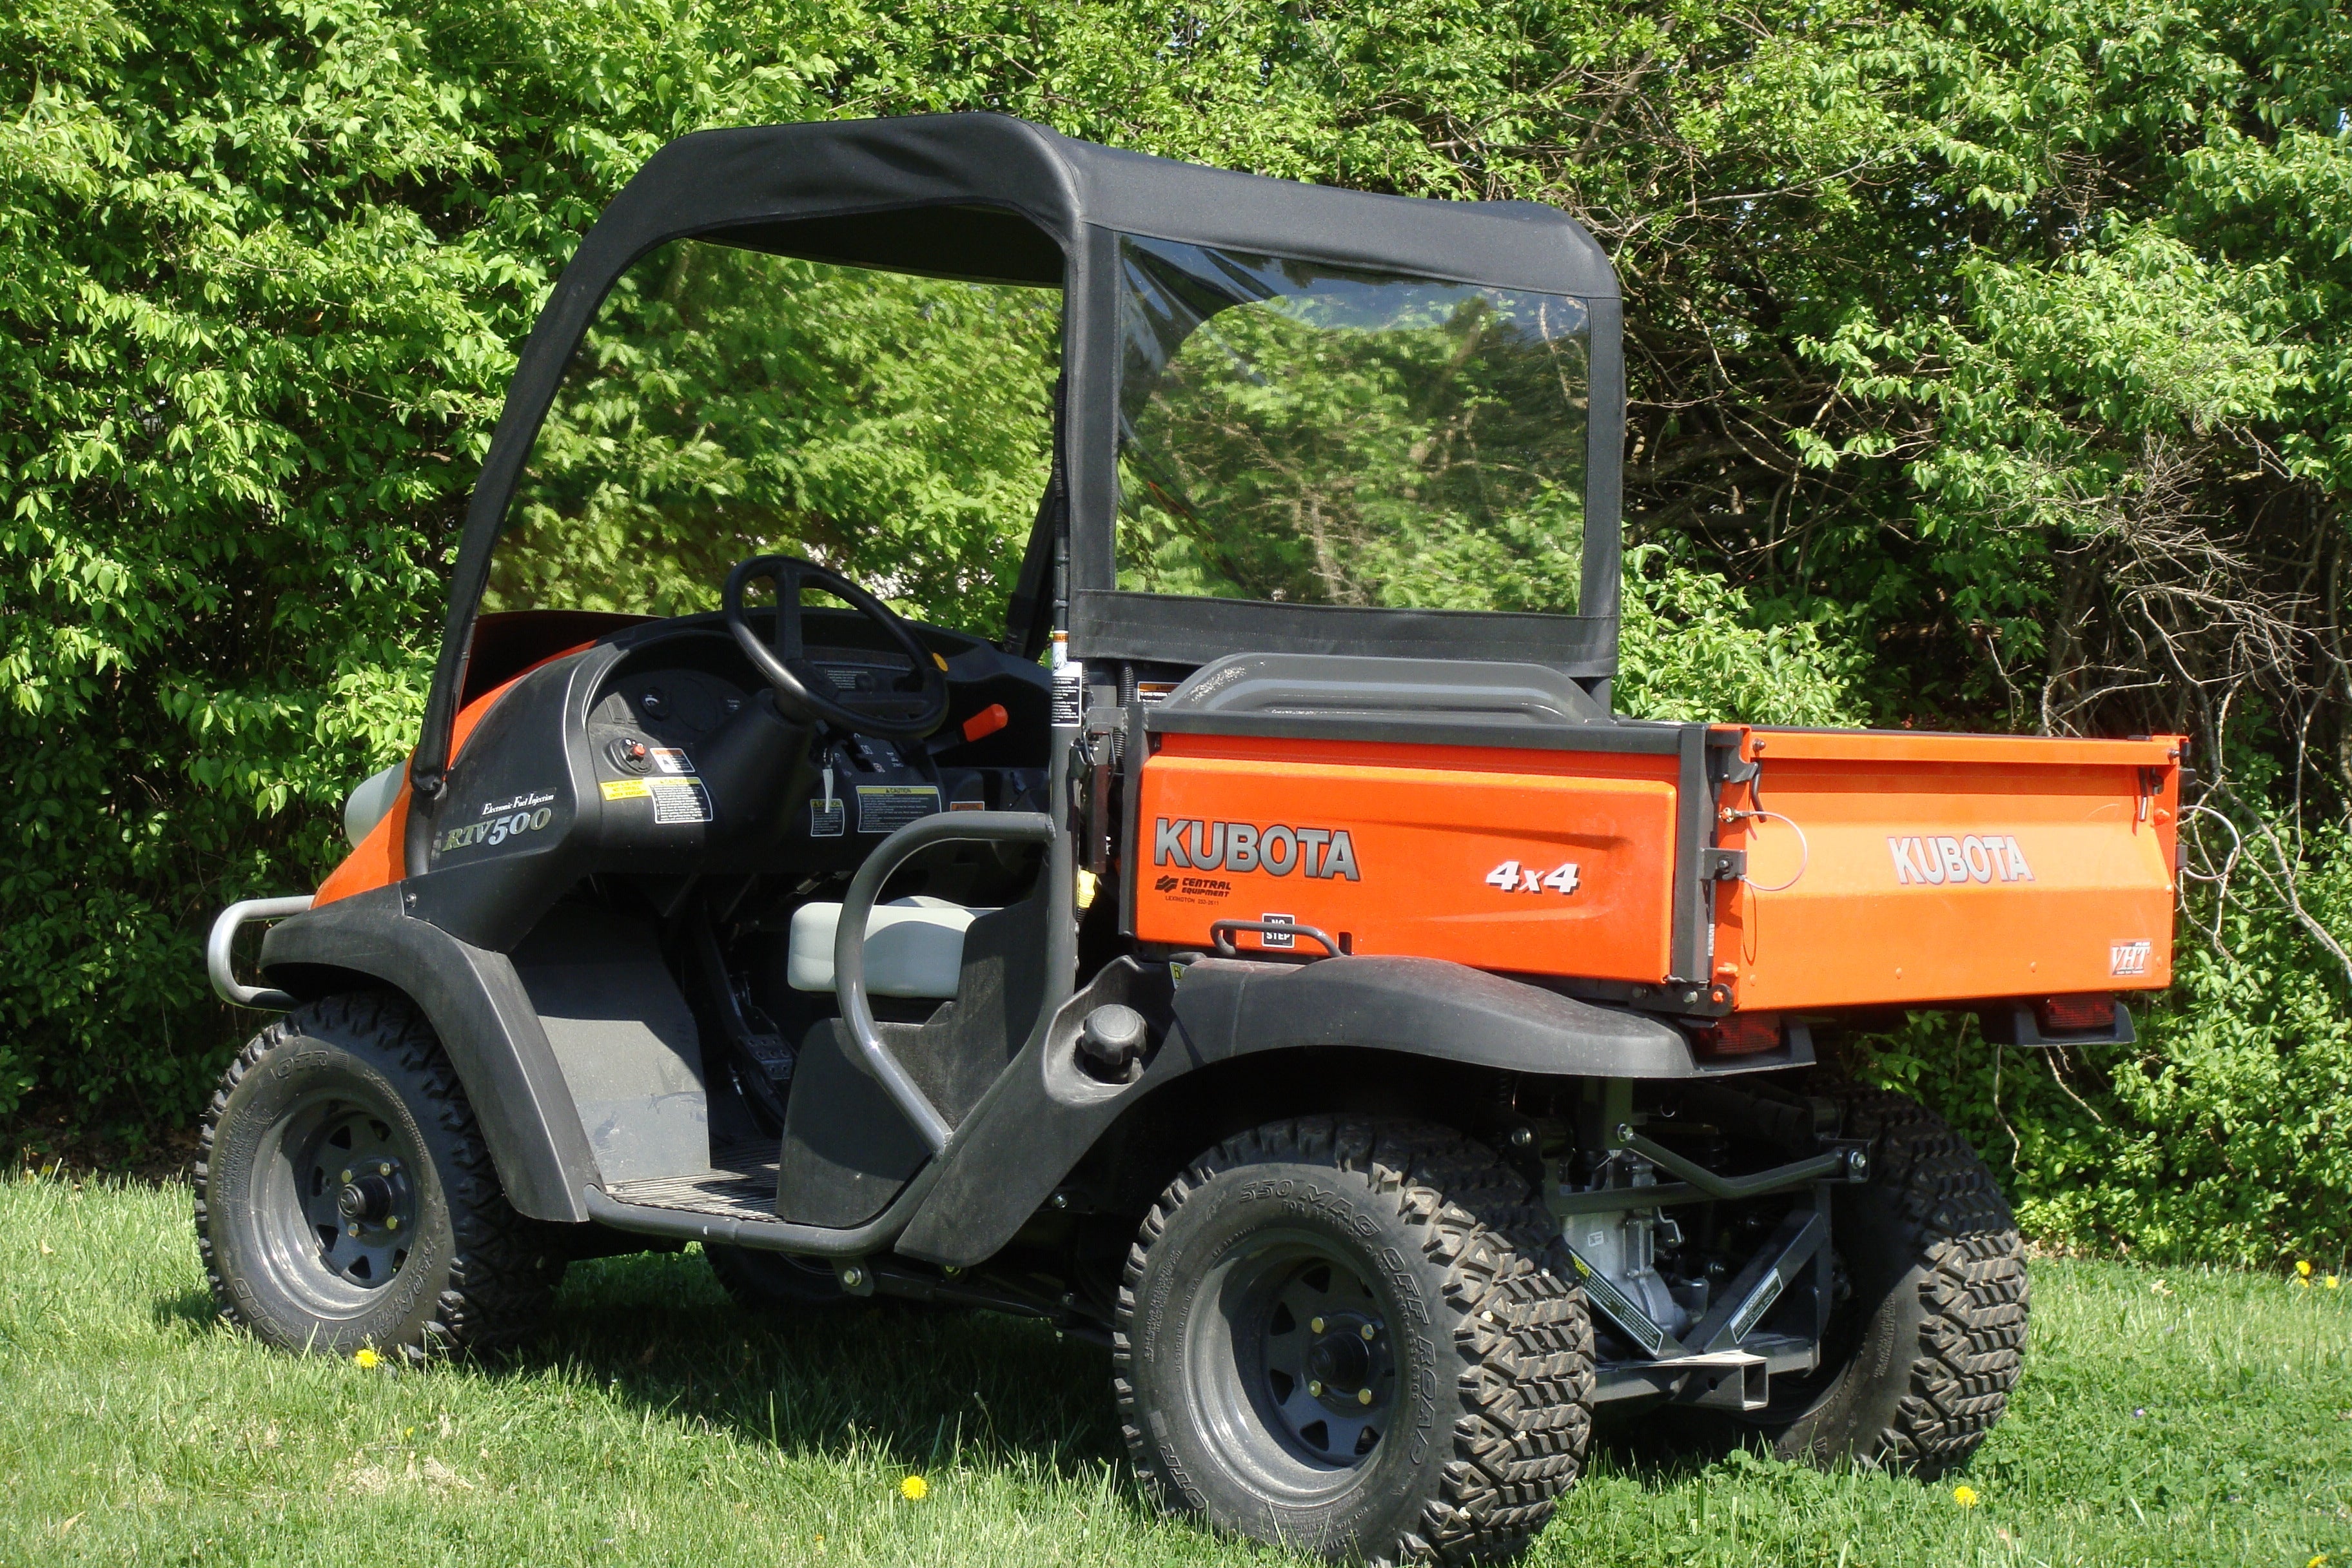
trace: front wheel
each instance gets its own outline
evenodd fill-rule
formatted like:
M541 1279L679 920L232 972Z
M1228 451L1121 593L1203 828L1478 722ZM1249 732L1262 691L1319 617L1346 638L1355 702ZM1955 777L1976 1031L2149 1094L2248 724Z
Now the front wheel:
M1832 1236L1853 1292L1834 1313L1824 1342L1822 1369L1809 1378L1774 1378L1771 1405L1748 1420L1769 1432L1780 1457L1827 1464L1844 1458L1935 1477L1965 1462L2001 1416L2021 1369L2031 1298L2021 1236L1989 1170L1956 1131L1925 1107L1898 1094L1854 1089L1843 1092L1844 1135L1875 1141L1871 1181L1836 1191Z
M231 1064L205 1116L194 1209L202 1263L222 1317L285 1349L341 1355L364 1349L414 1354L435 1347L480 1352L514 1345L534 1332L562 1263L543 1246L544 1232L509 1205L462 1088L431 1029L405 999L389 993L358 993L306 1004L255 1037Z
M1591 1331L1582 1294L1553 1263L1552 1226L1527 1182L1487 1151L1446 1130L1412 1122L1314 1118L1262 1126L1211 1149L1171 1184L1145 1219L1126 1267L1115 1322L1114 1377L1124 1433L1137 1468L1170 1509L1264 1541L1372 1561L1489 1559L1516 1552L1540 1529L1580 1471L1591 1426Z

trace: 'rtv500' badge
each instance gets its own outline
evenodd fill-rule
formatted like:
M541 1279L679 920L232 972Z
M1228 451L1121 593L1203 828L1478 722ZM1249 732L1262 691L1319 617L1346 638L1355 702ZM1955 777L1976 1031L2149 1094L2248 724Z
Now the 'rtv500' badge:
M483 805L484 820L456 827L439 836L433 846L436 854L479 846L497 846L519 836L544 829L552 819L551 794L536 793Z

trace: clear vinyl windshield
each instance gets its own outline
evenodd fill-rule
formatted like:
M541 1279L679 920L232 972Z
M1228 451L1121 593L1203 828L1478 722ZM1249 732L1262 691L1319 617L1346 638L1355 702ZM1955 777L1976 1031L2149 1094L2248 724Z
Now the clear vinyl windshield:
M1572 298L1416 279L1129 237L1124 240L1118 584L1126 590L1318 605L1575 613L1582 571L1591 339L1585 304Z

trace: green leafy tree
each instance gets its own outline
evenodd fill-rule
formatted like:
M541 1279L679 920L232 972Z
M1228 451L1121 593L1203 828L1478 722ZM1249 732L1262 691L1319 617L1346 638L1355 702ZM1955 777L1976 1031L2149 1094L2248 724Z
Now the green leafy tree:
M2352 1007L2341 837L2352 759L2344 499L2352 479L2352 16L2331 0L1769 0L1763 5L1396 3L1198 9L1141 3L447 0L397 10L362 0L23 0L0 14L0 734L16 763L0 819L0 1112L134 1129L184 1118L244 1021L205 997L196 951L205 914L230 897L308 887L333 861L339 796L411 739L458 517L518 344L579 234L654 149L698 126L991 107L1136 150L1383 192L1547 201L1575 213L1608 247L1627 291L1629 576L1621 701L1662 715L2194 735L2213 890L2192 895L2182 983L2129 1051L2053 1063L1916 1030L1870 1044L1861 1066L1921 1086L2001 1152L2036 1226L2059 1240L2240 1256L2345 1244L2347 1085L2336 1024ZM970 625L985 619L1034 494L1046 338L940 285L898 284L768 321L708 279L625 300L647 334L600 336L559 411L524 522L583 594L658 606L687 601L715 563L628 549L657 511L704 515L879 580L908 606ZM1346 590L1377 599L1406 578L1381 542L1409 536L1440 566L1413 596L1490 577L1493 604L1561 605L1571 527L1562 495L1525 494L1459 532L1358 511ZM1357 364L1341 430L1381 428L1377 366ZM1003 329L1019 347L999 359L896 351ZM1269 405L1230 430L1291 450L1287 412ZM758 345L764 379L715 351L714 323ZM827 279L786 263L766 281L820 300ZM1360 457L1342 441L1315 461L1323 492ZM700 442L697 399L726 437Z

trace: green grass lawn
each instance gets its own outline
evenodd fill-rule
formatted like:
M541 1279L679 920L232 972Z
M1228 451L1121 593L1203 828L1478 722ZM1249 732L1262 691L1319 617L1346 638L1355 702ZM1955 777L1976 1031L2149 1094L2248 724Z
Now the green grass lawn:
M1109 1418L1107 1354L1021 1321L877 1306L771 1328L732 1310L691 1253L576 1266L542 1348L516 1363L397 1371L266 1352L215 1323L194 1262L186 1189L0 1180L0 1564L299 1562L404 1568L425 1564L1107 1563L1284 1561L1156 1518L1139 1497ZM1738 1452L1713 1461L1635 1431L1611 1433L1529 1561L1562 1564L2229 1563L2352 1566L2352 1294L2256 1276L2055 1261L2036 1267L2034 1341L2018 1399L1964 1479L1980 1500L1963 1510L1952 1488L1868 1474L1823 1475ZM912 1473L929 1485L920 1502L898 1491Z

